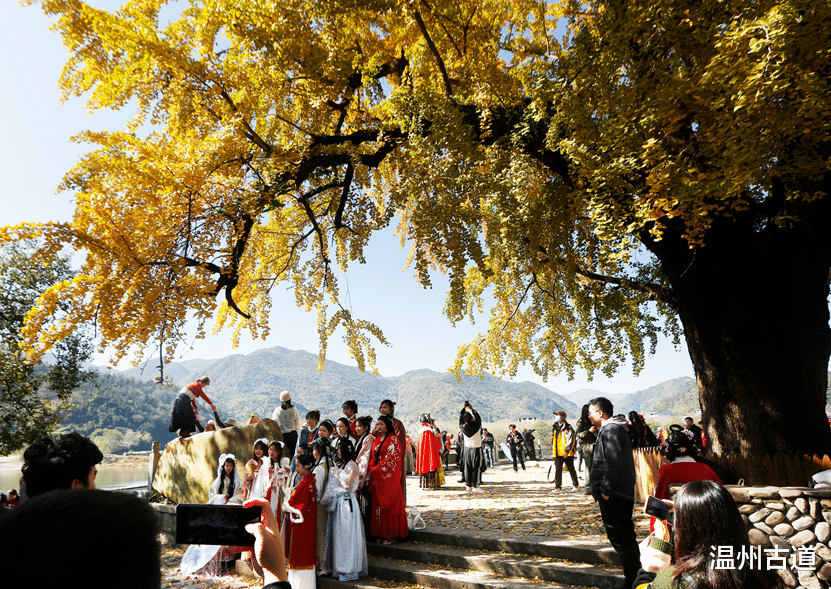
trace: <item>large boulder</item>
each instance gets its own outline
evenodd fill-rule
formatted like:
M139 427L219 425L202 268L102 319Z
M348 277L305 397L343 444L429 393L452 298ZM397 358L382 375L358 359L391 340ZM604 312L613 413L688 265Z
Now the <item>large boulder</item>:
M258 424L225 428L214 432L203 432L182 440L176 439L167 444L162 453L153 482L153 489L174 502L181 503L207 503L209 487L217 475L218 461L221 454L232 453L238 460L237 466L242 476L245 463L253 456L253 446L256 439L265 438L270 441L277 440L282 441L282 435L276 422L270 419L263 419Z

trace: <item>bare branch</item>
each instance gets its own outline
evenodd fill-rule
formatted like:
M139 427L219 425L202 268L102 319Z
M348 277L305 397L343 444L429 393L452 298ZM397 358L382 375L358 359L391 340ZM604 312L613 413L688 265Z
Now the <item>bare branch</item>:
M350 162L347 166L343 183L343 188L334 220L334 224L335 230L345 227L342 222L344 209L347 201L353 178L353 172L354 172L352 163Z
M670 289L660 285L652 283L644 283L625 278L620 278L602 275L592 272L582 270L578 268L575 272L579 275L589 279L609 284L625 287L650 295L651 299L663 302L675 308L677 303L674 295Z

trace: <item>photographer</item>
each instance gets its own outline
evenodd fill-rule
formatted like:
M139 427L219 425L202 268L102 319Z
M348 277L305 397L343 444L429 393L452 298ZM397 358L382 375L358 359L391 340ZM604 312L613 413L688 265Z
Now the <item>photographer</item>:
M712 589L740 589L747 586L756 589L783 589L784 584L776 573L770 570L745 566L726 568L716 566L716 554L712 547L730 547L730 554L744 554L751 549L746 527L734 500L723 486L708 479L686 483L677 493L675 504L675 566L669 566L672 549L668 527L664 521L656 519L655 534L641 557L642 567L633 586L638 589L693 589L698 587Z
M481 476L484 469L484 456L482 447L481 418L477 411L473 408L469 401L466 401L460 413L459 425L464 441L464 451L461 464L463 478L468 492L481 493Z

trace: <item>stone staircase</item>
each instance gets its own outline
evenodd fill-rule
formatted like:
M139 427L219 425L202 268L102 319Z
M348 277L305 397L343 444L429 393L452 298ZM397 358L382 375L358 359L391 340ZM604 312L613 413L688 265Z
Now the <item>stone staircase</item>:
M329 577L318 577L318 589L342 589L353 587L367 589L411 586L415 585L440 589L506 589L510 588L563 589L586 587L601 589L617 589L624 581L617 554L605 541L598 545L596 538L586 539L579 538L554 540L518 538L498 534L481 534L441 528L430 527L419 531L412 531L409 540L387 546L371 543L367 544L370 577L349 583L342 583Z

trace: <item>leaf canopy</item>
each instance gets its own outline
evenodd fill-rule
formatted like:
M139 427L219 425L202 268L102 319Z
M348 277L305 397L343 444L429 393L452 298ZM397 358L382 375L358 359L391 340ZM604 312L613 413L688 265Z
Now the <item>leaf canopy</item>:
M460 350L455 369L513 374L521 363L530 363L540 375L584 368L611 374L629 358L637 373L663 331L679 341L675 293L650 248L670 234L682 236L687 252L706 247L714 223L732 222L760 233L801 223L799 203L825 198L821 181L829 170L831 9L825 0L599 2L368 0L330 1L130 0L112 14L76 0L30 0L54 17L70 56L60 81L65 97L84 97L90 110L130 108L134 114L126 130L78 136L95 148L68 173L61 188L74 192L78 206L72 223L4 228L5 240L43 236L46 256L68 244L87 252L80 276L46 290L29 316L23 335L36 358L82 322L96 319L102 347L113 346L116 359L163 341L167 359L184 340L186 319L195 316L200 337L207 319L265 338L269 331L272 288L290 285L299 306L318 313L322 363L328 339L340 328L360 368L374 367L376 342L387 343L380 328L341 305L338 273L365 261L364 250L373 233L394 224L422 286L434 271L448 274L450 282L445 314L456 322L489 305L488 330ZM46 323L59 301L71 303L72 310L60 324Z

